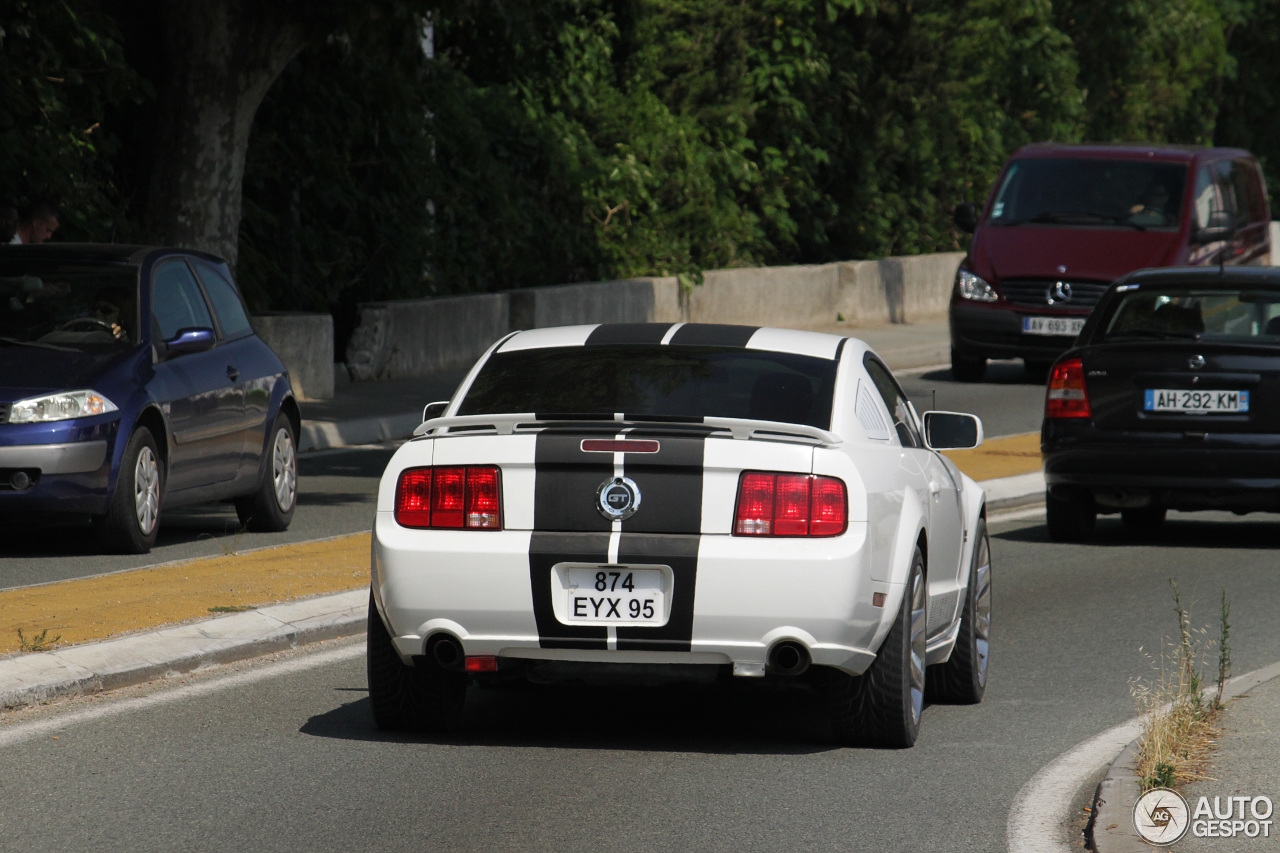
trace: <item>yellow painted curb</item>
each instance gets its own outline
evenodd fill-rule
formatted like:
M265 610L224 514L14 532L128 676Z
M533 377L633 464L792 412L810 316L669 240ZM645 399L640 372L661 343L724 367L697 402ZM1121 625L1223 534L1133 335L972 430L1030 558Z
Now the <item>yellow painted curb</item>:
M988 440L978 448L970 450L946 451L945 455L952 459L963 472L975 480L980 481L1031 473L1041 470L1040 433L1034 432Z
M132 632L308 596L356 589L369 584L370 533L264 549L32 587L0 591L0 654L21 651L18 630L29 644L43 635L44 644L68 645L97 641Z

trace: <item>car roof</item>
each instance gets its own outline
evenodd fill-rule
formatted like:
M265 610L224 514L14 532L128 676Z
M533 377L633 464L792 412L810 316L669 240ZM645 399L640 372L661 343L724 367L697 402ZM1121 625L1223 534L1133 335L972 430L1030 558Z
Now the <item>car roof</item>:
M7 261L18 260L39 260L44 262L93 263L140 265L149 257L171 254L185 254L201 258L217 264L226 264L224 259L203 251L155 245L106 243L63 243L59 242L34 245L6 244L0 247L0 258Z
M534 349L605 345L661 346L671 344L686 346L728 347L781 352L831 359L835 359L851 345L858 354L869 349L865 343L856 339L833 334L779 328L720 324L678 323L636 323L632 324L597 324L541 328L515 332L500 343L494 352L503 353Z
M1198 160L1226 158L1253 158L1251 153L1242 149L1165 144L1105 143L1082 143L1078 144L1043 142L1022 146L1013 154L1013 159L1071 157L1093 159L1153 159L1191 163Z
M1125 276L1118 280L1113 287L1142 284L1159 285L1191 285L1211 288L1217 286L1228 288L1239 288L1243 286L1280 287L1280 267L1258 266L1186 266L1178 267L1143 269Z

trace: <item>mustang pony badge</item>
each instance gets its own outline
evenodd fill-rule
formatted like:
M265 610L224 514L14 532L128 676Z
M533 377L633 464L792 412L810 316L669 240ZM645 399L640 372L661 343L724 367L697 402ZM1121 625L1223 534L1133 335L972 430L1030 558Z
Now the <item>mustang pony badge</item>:
M603 517L611 521L624 521L634 515L641 503L641 493L635 482L627 477L611 477L600 484L597 490L597 508Z

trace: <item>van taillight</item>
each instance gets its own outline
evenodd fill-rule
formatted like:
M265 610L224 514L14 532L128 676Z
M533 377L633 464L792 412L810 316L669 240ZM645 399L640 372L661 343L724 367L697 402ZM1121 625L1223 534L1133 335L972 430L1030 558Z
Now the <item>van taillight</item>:
M498 467L455 467L413 468L402 471L397 482L394 510L395 521L405 527L501 530L501 487Z
M1045 418L1091 418L1091 410L1085 385L1083 366L1080 359L1071 359L1055 365L1050 373L1045 406Z
M779 537L834 536L843 533L847 525L847 495L845 485L840 479L819 476L757 472L744 472L740 479L733 530L735 536L772 536Z

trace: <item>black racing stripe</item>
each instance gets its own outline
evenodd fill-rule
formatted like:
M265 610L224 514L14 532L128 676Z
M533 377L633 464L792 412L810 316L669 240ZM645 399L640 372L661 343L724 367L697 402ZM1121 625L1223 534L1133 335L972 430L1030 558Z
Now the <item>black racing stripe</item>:
M746 347L751 337L760 327L754 326L736 325L703 324L689 323L680 327L671 338L670 344L677 345Z
M624 474L635 482L641 496L640 507L634 515L620 524L625 533L699 534L701 525L705 436L680 437L661 436L659 452L650 454L627 454L624 458ZM629 439L653 437L640 430L627 432Z
M652 344L659 344L674 324L650 323L626 323L622 324L608 324L600 325L589 334L584 344L589 345Z
M621 626L617 628L617 649L622 650L637 650L689 652L691 648L697 568L697 558L700 541L699 535L625 534L620 538L619 563L623 565L658 564L670 566L674 576L674 585L670 595L671 611L667 624L660 627L629 627Z
M607 649L607 627L594 625L566 625L556 620L552 600L552 568L560 562L574 562L606 564L608 559L609 534L557 533L536 531L532 534L529 554L530 576L534 615L539 635L539 646L545 648Z
M612 454L588 453L581 450L582 433L578 431L566 433L543 431L537 436L535 454L534 530L542 531L609 532L612 524L596 509L596 494L600 484L614 475Z

